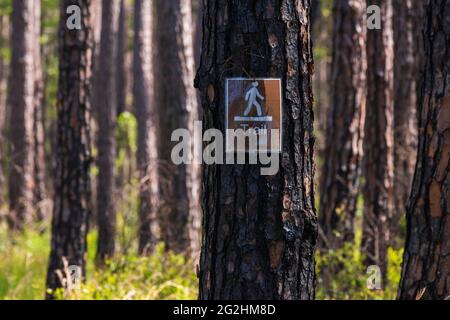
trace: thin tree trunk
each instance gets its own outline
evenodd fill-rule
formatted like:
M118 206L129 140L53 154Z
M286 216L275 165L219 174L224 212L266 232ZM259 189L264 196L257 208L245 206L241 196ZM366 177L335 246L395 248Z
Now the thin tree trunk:
M118 69L117 76L117 111L118 115L127 110L126 102L127 96L127 79L128 73L126 60L127 52L127 35L128 27L127 23L128 15L128 6L126 0L120 0L120 13L119 18L118 41L117 68Z
M140 219L139 238L139 253L146 254L152 251L159 238L159 232L157 219L158 209L158 184L157 161L157 120L154 108L153 83L153 50L152 46L153 34L153 21L152 16L153 12L151 0L135 0L134 35L134 50L133 67L134 75L133 88L134 102L138 123L138 153L137 157L140 181L140 200L139 215Z
M193 86L194 70L191 0L156 0L156 40L157 54L155 90L156 106L160 117L159 134L160 143L159 148L160 167L159 174L161 201L159 212L162 238L168 250L185 253L194 258L199 254L199 217L200 213L199 198L199 165L183 165L177 166L172 163L171 156L172 145L171 136L173 131L180 128L186 128L193 132L194 121L197 117L197 96Z
M10 118L9 135L11 147L11 161L9 173L9 227L14 230L23 229L24 225L31 217L33 209L33 121L34 99L34 66L33 61L35 37L33 20L34 10L34 0L13 0L12 5L12 12L11 21L12 25L11 36L11 47L12 51L11 68L14 72L10 72L8 94L8 102L10 110L12 110Z
M204 115L204 130L216 128L224 132L225 107L224 86L226 77L282 77L283 109L283 151L281 155L280 171L275 176L261 176L259 165L205 165L203 169L203 229L202 250L199 275L200 299L314 299L314 252L317 235L317 222L314 205L313 116L312 76L313 66L312 49L310 37L310 1L274 0L253 3L239 1L209 0L204 2L203 44L201 65L196 82L201 92Z
M105 260L113 255L115 251L116 217L114 198L115 186L115 158L116 152L115 129L117 114L117 55L118 49L117 40L117 36L119 24L120 0L104 0L102 3L102 20L101 43L100 45L98 95L97 99L98 106L98 160L99 172L97 190L98 239L97 260L101 265Z
M365 155L365 173L366 183L364 189L364 211L362 252L366 255L368 265L379 265L385 277L387 248L390 238L390 223L394 210L394 149L393 118L394 114L393 93L393 53L392 0L374 0L369 2L381 7L382 30L369 30L367 43L368 53L368 91L364 149Z
M61 4L59 35L59 71L57 113L57 138L56 155L57 163L55 187L55 203L52 222L52 238L46 286L52 291L47 293L47 298L53 298L54 289L66 287L68 282L73 280L70 267L75 266L81 269L81 276L85 277L86 267L88 220L91 208L90 165L92 161L91 156L90 125L92 54L92 27L90 19L90 0L64 0ZM70 30L66 28L67 17L66 8L71 5L76 5L81 8L82 18L82 30Z
M366 6L364 0L344 0L335 2L333 12L334 23L333 40L333 59L331 75L332 81L332 106L329 111L326 140L325 163L322 173L322 182L320 208L321 212L320 219L324 238L324 245L333 249L341 247L344 243L354 241L354 220L356 212L361 172L361 163L363 152L364 125L366 106L366 73L367 69L366 54Z
M441 300L450 298L450 160L450 37L449 29L450 21L450 2L445 0L432 0L427 2L424 27L425 43L425 71L423 79L423 88L419 102L420 117L419 156L413 183L412 192L407 207L407 236L402 273L402 277L398 297L402 299L437 299Z
M395 213L391 222L392 230L392 241L396 240L393 236L400 236L400 240L405 238L401 231L400 224L401 220L405 213L405 207L409 195L416 162L418 126L416 109L417 105L418 56L420 51L417 50L416 41L419 30L418 7L422 5L419 1L409 0L394 0L394 40L395 44L394 95L394 126L395 142L394 146L395 176L394 190L395 198Z
M36 217L38 221L43 221L47 215L44 203L46 197L45 175L46 171L45 164L45 143L44 138L45 134L44 125L44 79L42 67L41 48L40 40L41 36L41 5L40 1L34 1L34 29L35 33L34 38L35 43L34 46L34 77L34 104L33 121L34 143L34 204L36 211Z
M6 119L6 89L6 81L7 69L3 54L0 54L0 223L5 216L7 206L5 202L5 187L4 164L4 160L3 156L6 151L4 140L4 134ZM0 42L1 44L0 49L4 49L3 44L6 40L6 22L5 24L6 17L0 15Z

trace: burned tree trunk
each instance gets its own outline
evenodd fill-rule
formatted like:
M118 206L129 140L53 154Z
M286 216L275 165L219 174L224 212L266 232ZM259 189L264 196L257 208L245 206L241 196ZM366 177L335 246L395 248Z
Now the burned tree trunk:
M425 69L423 80L423 88L419 105L420 122L419 151L418 162L414 178L412 193L407 206L407 238L404 257L401 282L398 297L402 299L448 299L450 295L450 166L450 28L450 2L443 0L434 0L427 2L424 27L425 43Z
M61 5L59 33L59 74L57 112L57 134L56 157L57 162L55 192L55 203L53 212L51 249L47 277L47 298L52 298L55 289L66 287L72 276L70 267L78 267L84 278L86 267L88 220L91 208L90 170L91 158L90 125L92 54L92 31L90 17L90 0L64 0ZM66 26L67 17L66 8L74 4L81 8L82 20L82 30L69 30Z
M417 34L421 32L418 27L421 20L418 19L418 7L424 4L419 1L409 0L394 0L394 14L393 18L394 24L395 60L394 79L394 153L395 175L394 187L395 199L395 212L391 223L392 229L392 236L399 235L401 239L405 239L400 230L400 222L405 213L405 208L409 195L416 162L418 126L416 108L417 110L417 91L418 87L417 80L419 76L418 69L419 65L418 63L421 50L417 50Z
M335 2L333 13L334 24L332 73L332 93L331 97L332 105L329 112L326 140L325 161L322 174L322 179L320 209L320 219L324 246L332 249L341 247L343 243L354 240L354 220L356 211L361 172L361 163L363 152L364 125L366 106L366 73L367 69L366 54L366 8L365 1L344 0Z
M167 249L185 253L195 258L199 250L199 217L200 213L199 198L199 175L200 171L198 166L182 164L178 166L173 163L171 157L172 147L176 144L171 142L171 135L175 129L188 129L192 134L194 122L197 118L197 97L192 82L194 75L194 69L191 0L156 0L156 55L155 74L157 80L154 84L155 90L155 101L159 119L159 191L161 195L159 213L162 239L166 245Z
M202 250L199 273L200 299L314 299L314 251L317 235L317 222L314 205L314 190L312 84L313 61L310 34L310 1L274 0L252 2L216 0L204 1L203 45L201 63L195 84L200 88L204 115L203 129L215 128L225 132L225 78L230 77L282 77L283 113L283 141L279 172L273 176L261 176L259 165L205 165L203 171L203 229Z
M158 195L157 150L157 115L154 108L153 83L153 54L152 43L153 37L152 0L135 0L134 36L134 47L133 70L134 77L133 86L134 103L138 122L138 153L137 157L140 181L140 200L139 215L140 219L139 234L139 253L145 254L150 252L159 239L159 233L157 217L158 211Z
M9 137L11 145L11 160L9 174L9 208L10 212L8 218L10 228L14 230L23 229L25 222L30 219L33 209L33 136L34 85L34 68L33 61L35 37L33 20L34 10L34 0L14 0L12 4L11 29L11 46L12 50L11 69L15 72L10 72L8 92L8 102L11 112L9 130Z
M99 172L97 188L98 242L97 257L97 262L101 264L115 253L116 216L114 199L115 185L115 161L116 151L115 130L117 115L117 58L118 46L117 35L119 24L120 0L106 0L102 2L102 25L99 60L97 92L99 96L96 98L98 122L98 162Z

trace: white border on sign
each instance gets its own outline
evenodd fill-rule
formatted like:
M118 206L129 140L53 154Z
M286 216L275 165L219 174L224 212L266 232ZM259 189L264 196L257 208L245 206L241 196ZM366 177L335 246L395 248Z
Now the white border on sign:
M242 80L254 81L275 80L279 82L280 96L280 118L279 149L275 150L271 149L270 150L266 150L263 152L278 153L282 153L283 123L283 106L282 83L282 78L256 78L234 77L231 78L226 78L225 81L225 141L225 153L257 153L261 150L231 151L228 150L228 136L227 132L228 128L228 81L232 80L233 81L244 81Z

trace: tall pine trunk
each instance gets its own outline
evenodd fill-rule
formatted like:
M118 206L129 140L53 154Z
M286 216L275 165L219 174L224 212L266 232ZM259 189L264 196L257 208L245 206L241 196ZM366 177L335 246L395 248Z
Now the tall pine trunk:
M127 58L127 53L128 27L127 23L128 19L128 7L127 0L120 0L120 13L119 18L118 41L117 66L118 71L117 74L117 112L119 116L122 113L127 110L126 104L127 102L127 78L128 74L126 56Z
M118 40L117 36L119 24L120 0L104 0L102 3L102 26L99 58L97 92L96 102L98 108L97 112L98 134L98 162L99 172L97 188L98 241L97 254L97 262L101 264L115 253L116 216L114 199L115 187L115 161L116 151L115 130L117 115L117 64Z
M210 0L204 2L203 44L201 63L196 82L200 90L204 114L204 130L215 128L224 132L225 108L225 78L230 77L282 77L283 111L283 140L279 173L273 176L261 176L259 165L205 165L203 169L203 229L202 250L199 274L201 299L313 299L315 279L314 252L317 235L317 222L314 205L314 191L312 83L313 61L310 34L310 1L274 0L252 2L242 1Z
M405 235L401 233L400 223L405 213L405 208L409 195L416 162L418 126L416 108L417 110L417 91L418 87L417 80L419 76L418 69L419 65L418 63L421 50L417 50L417 34L420 33L419 7L423 5L422 1L406 0L394 0L394 40L395 44L394 95L394 133L395 137L394 150L395 178L394 184L395 202L395 212L391 224L392 226L393 236L399 236L403 240Z
M335 2L333 12L334 25L333 38L333 55L331 77L332 91L331 98L332 104L329 112L326 138L325 163L322 173L322 179L320 207L320 220L324 238L322 242L331 249L338 248L348 241L354 241L354 221L359 191L363 150L364 125L366 106L366 73L367 69L366 52L366 6L364 0L345 0Z
M420 127L418 164L416 168L413 185L407 208L407 237L402 272L402 278L398 295L400 299L450 299L450 155L450 30L450 2L443 0L432 0L427 2L425 14L426 18L424 25L425 45L425 71L423 75L423 86L419 103Z
M393 70L394 55L392 17L392 0L373 0L368 3L378 5L381 9L381 29L369 30L367 43L368 73L367 84L368 90L364 148L365 163L364 210L362 249L367 258L367 264L379 266L385 276L386 266L386 253L390 238L390 223L394 210L394 150L393 117L394 113L393 94L394 85Z
M47 298L52 298L54 289L66 287L68 281L72 281L69 267L74 266L81 268L81 273L84 277L86 269L88 219L91 209L90 167L91 161L90 120L91 97L92 49L92 30L90 18L90 0L64 0L61 5L59 32L59 70L57 116L57 135L56 156L57 166L56 173L54 207L52 223L52 236L46 288L53 291L47 292ZM81 8L82 18L82 30L69 30L66 26L67 16L66 12L67 6L76 5Z
M4 144L5 139L4 135L5 131L6 117L7 110L6 105L6 94L7 66L3 54L0 54L0 223L5 216L7 206L5 202L5 196L6 190L5 186L4 159L4 154L6 153L5 142ZM3 50L4 46L3 45L6 41L7 35L6 31L7 27L6 20L7 20L6 16L0 15L0 50Z
M166 245L166 249L186 253L195 259L199 250L199 230L200 200L199 189L200 185L199 176L200 171L198 165L183 165L177 166L172 163L171 156L172 145L171 136L174 130L182 128L189 129L192 134L194 122L197 118L197 96L193 86L194 70L191 0L156 0L156 57L155 71L156 79L154 83L156 104L159 118L159 156L160 160L159 171L159 191L161 195L159 211L162 239Z
M154 106L153 83L153 52L152 43L153 37L152 0L135 0L134 32L133 85L134 102L138 124L138 152L137 157L140 182L140 200L139 215L140 219L139 234L139 252L143 254L150 253L159 239L159 233L157 217L158 211L158 183L157 160L157 120Z
M41 37L41 5L40 1L35 1L34 4L34 60L34 101L33 124L34 142L33 140L34 152L34 206L36 210L36 216L38 221L42 221L47 215L44 201L46 198L46 194L45 175L46 171L45 164L45 143L44 138L45 134L44 123L44 76L42 68L41 45L40 41Z
M8 92L8 103L11 111L9 129L11 160L9 172L9 225L12 230L24 229L24 223L28 221L31 217L33 209L33 136L34 84L34 66L33 62L35 38L34 23L34 0L14 0L12 4L11 29L11 70L15 71L10 73Z

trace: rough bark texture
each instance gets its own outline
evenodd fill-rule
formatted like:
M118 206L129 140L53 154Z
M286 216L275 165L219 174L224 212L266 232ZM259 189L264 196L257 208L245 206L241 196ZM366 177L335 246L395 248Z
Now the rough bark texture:
M90 86L92 54L92 33L90 17L90 0L64 0L61 4L61 19L59 29L59 75L57 111L57 134L56 157L57 162L55 192L55 203L53 212L51 250L47 278L47 288L52 290L68 286L66 281L71 281L68 266L76 266L80 268L85 276L87 246L88 218L91 209L90 174L89 169L91 162L90 119ZM82 30L71 31L67 29L66 24L67 17L66 8L71 5L78 5L82 11ZM53 298L50 291L46 298Z
M42 67L41 46L40 42L41 36L41 5L40 1L35 1L34 4L34 74L34 100L33 123L33 132L34 140L33 144L34 150L34 172L33 176L34 180L34 206L36 210L36 217L38 221L42 221L47 214L44 204L46 197L45 175L46 171L45 164L45 143L44 138L45 134L44 125L44 77Z
M199 274L201 299L314 299L314 251L317 235L317 222L314 205L314 190L312 84L313 63L310 36L310 1L272 0L251 2L243 1L209 0L204 2L204 14L202 59L196 82L200 89L204 114L204 131L212 127L224 131L225 108L224 85L226 77L282 77L283 109L283 151L280 157L280 172L274 176L261 176L259 165L205 165L203 171L203 229L202 250Z
M152 0L135 0L134 35L134 47L133 70L134 77L133 86L134 103L138 122L138 153L137 157L140 181L140 200L139 215L140 219L139 238L139 253L144 254L150 252L159 239L159 231L157 218L158 212L158 198L157 147L157 120L154 108L153 83L153 52L152 43L153 37Z
M322 179L320 207L320 219L324 246L332 249L340 247L343 243L354 239L354 221L359 191L363 150L364 125L366 106L366 73L367 69L366 54L366 6L364 0L344 0L335 2L333 13L334 24L333 39L333 58L331 75L332 93L331 97L332 105L329 112L327 129L325 154L326 158L322 173Z
M13 8L11 19L12 28L11 33L11 47L12 51L11 68L14 72L10 72L8 94L8 102L11 112L9 130L11 149L11 160L9 174L9 225L11 229L22 229L26 221L30 219L33 209L33 121L34 99L34 66L33 61L35 37L33 20L34 12L34 0L15 0L11 3Z
M100 47L98 85L97 109L98 119L98 160L99 172L97 188L97 204L98 226L99 235L98 240L97 260L100 264L107 258L112 256L115 250L116 216L114 199L115 185L115 158L116 152L115 129L117 114L117 53L118 49L117 40L117 35L119 24L120 0L104 0L102 3L102 26Z
M127 79L128 73L126 60L127 50L127 40L128 38L127 33L128 27L127 23L128 15L128 6L126 0L120 0L120 13L119 18L118 41L117 68L118 68L117 77L117 112L119 116L123 112L127 110L126 102L127 96Z
M378 265L385 276L386 266L386 252L390 237L390 228L389 223L394 210L394 177L393 134L393 116L394 112L393 103L393 55L392 0L375 0L368 3L380 6L382 23L381 30L368 30L367 48L368 52L368 86L367 109L364 150L365 154L365 173L366 183L364 187L364 212L362 252L367 256L367 265Z
M418 60L421 50L417 50L417 35L420 31L421 20L419 20L419 7L423 5L422 1L412 0L394 0L394 13L393 17L394 27L395 58L394 81L394 133L395 137L394 148L395 180L394 184L395 202L395 211L391 224L392 234L404 239L404 234L401 233L400 222L405 213L405 207L410 193L412 180L416 163L418 131L417 114L417 80L419 77L418 66L419 68Z
M159 211L162 239L165 243L167 249L186 253L195 258L199 251L199 231L200 201L199 190L200 184L199 177L200 171L198 165L174 165L171 159L171 151L175 143L171 142L171 135L174 130L182 128L189 129L192 133L194 122L197 118L197 96L193 86L194 70L191 0L156 0L156 31L157 63L155 67L155 89L156 107L160 118L159 131L159 153L160 163L159 168L160 198L161 202Z
M425 14L426 18L424 25L425 45L425 71L423 81L423 88L419 104L420 120L419 153L418 162L414 178L412 193L407 206L407 237L399 295L399 299L450 299L450 27L450 2L443 0L432 0L427 2Z

